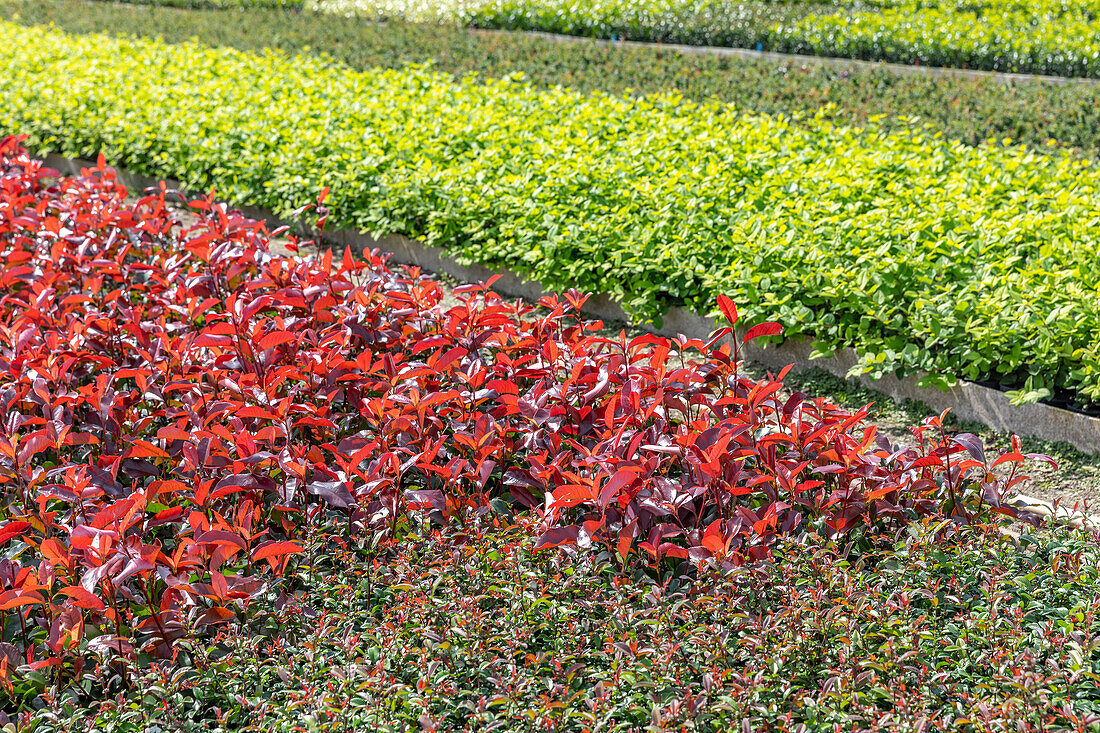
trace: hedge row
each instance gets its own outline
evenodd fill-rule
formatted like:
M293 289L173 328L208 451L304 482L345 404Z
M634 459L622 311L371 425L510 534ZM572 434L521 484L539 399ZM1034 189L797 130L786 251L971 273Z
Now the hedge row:
M805 18L792 27L777 26L764 43L774 49L819 55L926 65L1077 77L1100 77L1100 23L1091 12L1056 14L1045 14L1043 8L1028 5L1022 10L1017 3L1003 2L986 9L966 10L949 7L922 7L917 3L871 12L841 12Z
M105 31L138 34L178 42L196 38L209 45L255 50L270 46L293 53L304 49L329 56L355 69L401 68L411 63L431 63L434 68L460 77L472 73L495 79L519 72L537 86L567 85L580 91L643 95L658 92L675 92L695 101L718 98L743 110L776 114L821 109L835 122L866 124L871 118L886 128L908 128L921 123L949 138L975 144L991 139L1012 139L1046 151L1053 140L1094 157L1100 149L1100 85L1004 83L993 80L897 74L884 69L838 68L814 64L802 66L629 47L609 48L590 43L564 44L535 36L501 33L486 34L459 28L395 21L384 23L312 13L290 14L276 10L255 9L247 13L214 13L64 0L30 4L0 0L0 12L17 16L22 24L54 24L74 32Z
M632 100L533 88L514 81L455 84L448 77L420 69L360 73L331 67L313 58L90 36L1 25L0 88L6 97L0 128L28 132L34 149L84 157L103 151L109 160L147 174L178 177L197 191L216 186L221 197L267 206L287 216L331 185L332 224L377 232L398 232L447 247L462 260L520 269L553 288L608 292L639 317L656 318L671 303L707 310L721 292L740 302L750 320L781 320L790 334L814 337L824 353L841 346L855 346L871 374L915 371L992 380L1030 392L1071 389L1084 401L1100 398L1100 318L1096 171L1085 161L994 147L971 147L911 132L849 129L818 118L796 125L783 118L744 116L721 104L698 105L667 97Z
M306 7L342 14L357 14L369 17L439 20L477 27L544 31L592 37L678 43L705 46L727 46L903 63L1072 76L1100 77L1100 27L1094 2L1075 5L1040 1L992 0L978 3L939 4L916 0L867 4L854 2L820 3L778 3L749 0L598 0L580 4L564 0L464 0L440 6L420 0L309 0Z

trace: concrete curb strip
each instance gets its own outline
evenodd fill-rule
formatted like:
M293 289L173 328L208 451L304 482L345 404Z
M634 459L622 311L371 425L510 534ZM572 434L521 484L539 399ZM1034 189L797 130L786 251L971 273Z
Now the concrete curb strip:
M1067 524L1073 528L1093 530L1100 529L1100 515L1086 513L1075 507L1054 506L1050 502L1020 494L1014 497L1009 503L1016 507L1038 515L1043 518L1048 518L1052 517L1054 522L1061 524Z
M1066 442L1086 453L1100 454L1100 419L1041 403L1013 406L1005 393L970 382L960 381L950 390L917 387L917 377L898 379L890 375L876 381L864 375L858 378L864 386L884 393L896 400L916 400L937 413L949 408L957 418L979 422L995 430L1057 442ZM447 275L466 282L486 281L495 274L503 275L493 287L501 293L534 301L547 293L539 283L525 279L517 273L473 265L459 265L443 250L400 235L392 235L377 239L358 231L345 229L327 233L324 239L331 244L358 252L375 248L391 252L395 263L418 266L423 270ZM851 349L840 350L831 358L810 360L811 348L809 342L790 340L776 346L760 347L750 343L743 353L745 358L775 371L793 363L795 371L818 366L843 379L859 358ZM673 307L666 314L661 328L642 327L661 335L672 336L681 333L693 338L705 338L719 326L715 320L680 307ZM605 320L629 320L619 304L604 295L595 295L584 310L591 316ZM78 174L81 168L95 167L89 161L50 155L44 159L48 166L68 175ZM129 189L138 190L159 186L158 179L135 174L116 168L120 179ZM240 210L247 216L276 225L287 224L270 211L250 206L240 206ZM165 179L168 188L181 190L177 180Z

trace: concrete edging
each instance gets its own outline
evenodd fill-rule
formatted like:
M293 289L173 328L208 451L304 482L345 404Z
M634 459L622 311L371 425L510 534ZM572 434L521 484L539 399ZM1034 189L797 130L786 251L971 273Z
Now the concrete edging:
M916 376L898 380L890 374L876 381L863 374L857 378L864 386L884 393L894 399L919 401L937 413L949 408L957 418L979 422L995 430L1057 442L1065 442L1086 453L1100 454L1100 419L1040 403L1014 406L1003 392L960 380L955 387L945 390L918 387ZM495 274L502 275L493 288L501 293L534 301L548 293L539 283L525 278L517 273L478 265L459 265L440 247L434 247L400 235L390 235L379 239L355 230L344 229L326 233L325 242L359 252L376 248L393 253L392 261L400 264L415 265L428 272L442 273L459 280L469 282L485 281ZM838 350L833 357L810 360L810 342L789 340L777 346L761 347L751 343L742 352L746 359L776 371L793 363L795 370L818 367L844 379L858 358L852 349ZM718 327L716 320L681 307L673 307L666 312L661 328L640 326L664 337L682 334L695 338L705 338ZM620 305L602 293L590 298L585 310L589 315L605 320L630 320ZM45 157L46 164L66 175L78 175L81 168L95 167L93 162L51 154ZM115 167L120 181L130 189L157 187L161 179L132 173ZM238 206L239 210L247 216L279 226L289 224L268 210L251 206ZM178 180L164 179L170 189L181 190Z
M1065 524L1075 529L1084 529L1092 531L1100 530L1100 515L1087 513L1088 505L1067 507L1025 495L1019 494L1012 498L1008 503L1017 508L1037 516L1043 520L1048 520L1058 524Z

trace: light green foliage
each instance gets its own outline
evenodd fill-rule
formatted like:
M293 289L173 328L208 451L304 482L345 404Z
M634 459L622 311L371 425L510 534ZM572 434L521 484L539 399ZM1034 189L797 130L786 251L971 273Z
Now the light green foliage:
M1062 0L960 0L951 3L934 0L836 0L828 2L773 2L754 0L598 0L578 4L569 0L456 0L438 5L418 0L307 0L306 7L337 13L453 22L478 27L535 30L596 37L738 47L918 64L1074 76L1100 76L1100 5L1094 0L1073 4Z
M532 88L515 80L460 83L426 70L355 72L312 58L67 34L2 24L0 129L28 133L31 147L85 157L102 151L110 161L147 174L178 177L195 190L216 187L220 196L289 213L332 186L330 225L403 234L445 246L462 259L523 270L551 287L609 292L640 317L656 318L668 304L683 303L706 312L719 292L733 297L749 320L778 319L790 335L811 336L824 349L853 345L870 372L928 370L1021 386L1076 390L1086 399L1100 399L1100 359L1097 243L1100 238L1097 174L1091 164L1065 155L1044 156L1020 149L966 146L913 132L850 129L813 117L795 125L785 118L740 115L731 107L658 97L636 100Z

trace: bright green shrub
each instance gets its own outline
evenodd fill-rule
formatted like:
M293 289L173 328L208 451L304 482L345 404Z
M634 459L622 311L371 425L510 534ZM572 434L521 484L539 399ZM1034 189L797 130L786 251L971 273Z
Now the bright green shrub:
M639 316L653 318L674 302L705 309L722 292L742 303L747 319L780 319L790 335L812 336L825 349L853 345L871 372L925 370L1022 386L1077 390L1084 399L1100 398L1098 176L1092 164L1063 155L1043 156L1020 149L975 148L912 132L849 129L823 120L744 116L724 105L687 103L673 96L631 100L561 90L537 90L514 81L457 84L442 75L418 69L356 73L313 58L61 33L0 24L1 128L31 134L31 147L82 156L103 152L109 160L143 173L178 177L194 189L217 187L220 196L265 205L287 215L329 184L333 191L331 225L401 233L442 245L464 260L520 269L551 287L609 292Z

